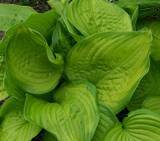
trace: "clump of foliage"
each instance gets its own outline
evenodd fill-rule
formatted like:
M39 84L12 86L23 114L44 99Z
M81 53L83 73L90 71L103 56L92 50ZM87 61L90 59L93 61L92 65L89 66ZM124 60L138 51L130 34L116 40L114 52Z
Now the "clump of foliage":
M131 1L125 0L114 1L98 0L49 0L48 4L53 8L45 13L38 13L30 7L5 4L0 4L0 31L6 32L0 43L0 99L1 103L0 110L0 141L32 141L39 138L43 141L154 141L160 141L160 36L160 13L155 12L160 6L159 0L135 0Z

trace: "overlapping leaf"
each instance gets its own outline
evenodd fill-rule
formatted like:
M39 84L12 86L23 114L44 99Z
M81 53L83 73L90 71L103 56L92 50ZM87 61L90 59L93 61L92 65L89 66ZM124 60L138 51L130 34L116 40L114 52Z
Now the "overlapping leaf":
M27 96L27 98L25 104L25 109L24 111L26 119L37 124L56 136L57 139L63 141L76 141L74 140L90 141L93 136L99 120L99 114L96 101L96 89L92 84L85 82L74 82L72 83L66 84L64 85L55 92L54 97L55 103L49 103L45 101L38 99L37 99L32 96Z
M132 112L124 119L122 124L119 124L115 125L115 127L111 129L109 133L108 133L103 141L147 141L159 141L160 139L160 116L157 114L147 110L141 109L143 110L139 110Z
M103 141L106 135L118 122L117 118L115 116L109 108L104 106L101 106L99 107L100 111L100 120L96 130L94 134L94 136L92 140L93 141Z
M134 91L142 77L148 72L149 66L149 60L150 46L151 38L150 33L140 32L129 32L125 33L104 33L98 34L83 40L74 47L73 48L68 55L66 64L65 71L69 79L69 80L82 79L86 79L96 85L98 93L98 98L99 104L110 106L115 112L119 112L129 101Z
M130 31L132 30L132 26L130 18L128 14L123 10L116 5L114 4L108 3L102 0L75 0L66 6L64 14L64 20L70 32L77 38L76 35L79 33L78 37L81 33L83 36L87 36L95 33L111 31Z
M22 89L28 92L36 94L43 94L52 90L57 85L62 73L63 69L63 62L62 57L58 54L53 55L45 40L39 33L27 28L20 26L16 31L15 33L10 40L6 50L6 56L7 70L8 74L10 74L15 81L16 79L15 83Z
M10 98L12 99L7 100L7 101L0 110L0 119L1 117L0 126L0 141L31 141L32 137L33 138L40 132L41 128L34 124L30 123L23 118L23 103L20 103L16 101L17 100Z
M50 37L51 39L52 30L57 22L58 16L59 18L58 14L56 14L55 10L50 10L50 11L43 13L38 13L30 16L28 20L26 20L25 25L26 26L35 30L39 32L49 41L51 40Z

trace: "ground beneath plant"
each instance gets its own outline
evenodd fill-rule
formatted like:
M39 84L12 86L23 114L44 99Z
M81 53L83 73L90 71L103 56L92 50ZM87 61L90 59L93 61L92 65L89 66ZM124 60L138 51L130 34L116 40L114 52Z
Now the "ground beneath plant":
M40 12L44 12L50 9L49 5L47 4L46 0L0 0L0 3L6 3L17 4L24 5L28 5L32 7L37 11Z

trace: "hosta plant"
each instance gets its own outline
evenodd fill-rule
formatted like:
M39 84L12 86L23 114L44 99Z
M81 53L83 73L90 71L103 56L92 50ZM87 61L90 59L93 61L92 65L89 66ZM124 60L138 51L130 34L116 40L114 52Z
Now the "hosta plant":
M17 5L4 4L0 4L0 30L5 34L0 42L0 141L160 141L160 136L160 58L160 34L159 30L160 26L159 22L160 14L157 10L160 6L159 0L135 0L131 1L123 0L116 1L96 0L49 0L48 3L52 9L43 13L38 13L30 7Z

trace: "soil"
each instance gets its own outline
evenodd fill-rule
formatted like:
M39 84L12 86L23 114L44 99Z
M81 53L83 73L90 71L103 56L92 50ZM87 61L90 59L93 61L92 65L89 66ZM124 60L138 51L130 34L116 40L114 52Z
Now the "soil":
M46 0L0 0L0 3L9 3L13 4L26 5L33 7L36 11L40 12L44 12L49 10L50 8L51 7L47 4Z
M4 32L2 31L0 31L0 40L1 40L4 34Z

